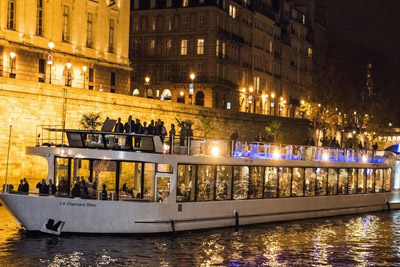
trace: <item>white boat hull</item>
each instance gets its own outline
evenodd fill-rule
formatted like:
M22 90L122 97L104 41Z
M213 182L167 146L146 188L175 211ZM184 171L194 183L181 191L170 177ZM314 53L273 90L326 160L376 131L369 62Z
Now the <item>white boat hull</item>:
M52 197L38 197L4 193L0 194L0 198L22 227L29 231L43 231L45 225L49 223L49 219L54 220L54 225L58 222L64 222L61 233L105 233L122 234L145 233L156 233L236 226L234 212L238 212L240 225L244 225L271 222L342 215L384 210L388 209L387 202L390 202L393 209L400 207L398 192L383 193L310 197L249 200L240 200L204 202L165 203L161 202L111 201L90 200Z

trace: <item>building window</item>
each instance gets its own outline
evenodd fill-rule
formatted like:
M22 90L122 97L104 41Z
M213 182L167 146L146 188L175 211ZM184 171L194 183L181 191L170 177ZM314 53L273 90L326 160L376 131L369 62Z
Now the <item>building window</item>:
M172 43L170 39L167 39L165 42L165 55L170 55L171 53L171 51Z
M308 56L311 57L312 57L312 54L313 52L311 47L309 47L308 50Z
M44 82L45 82L46 63L45 59L39 59L38 69L39 75L38 81L43 83Z
M219 50L220 42L217 38L216 43L216 55L218 58L219 54Z
M180 64L179 67L179 76L178 76L180 81L182 81L186 79L187 73L186 65L184 64Z
M230 4L229 7L229 16L230 16L234 19L236 19L237 15L237 10L235 6Z
M188 6L188 2L190 1L186 0L182 0L182 5L183 7L187 7Z
M114 20L112 19L110 19L109 24L109 52L112 53L114 52Z
M197 39L197 54L199 55L203 55L204 53L204 39Z
M149 43L149 47L148 54L152 56L155 54L155 40L150 40Z
M132 46L132 52L133 56L137 56L138 54L138 49L139 47L138 42L137 40L133 40L132 43L131 48Z
M113 72L111 72L110 83L111 86L115 86L116 84L116 74Z
M183 16L182 19L182 29L187 29L188 27L188 17L187 16Z
M16 28L16 24L15 26L16 20L16 13L15 15L16 9L16 1L14 0L9 0L8 2L7 19L7 28L13 30L17 29Z
M156 23L155 18L150 18L150 29L151 31L155 31L156 29Z
M204 68L204 63L198 63L197 66L197 77L199 78L203 76Z
M135 31L135 32L139 31L139 19L138 18L134 18L133 21L133 31Z
M44 13L43 4L43 0L37 0L37 13L36 30L36 35L39 36L43 36L43 18L44 16L43 11Z
M137 88L135 89L134 89L132 94L134 95L132 96L140 96L140 92Z
M200 106L204 106L204 99L205 97L203 92L202 91L198 91L195 96L195 105Z
M69 6L64 5L63 8L63 17L62 34L62 41L65 42L69 42L69 33L70 21L69 10Z
M164 66L163 79L165 80L169 80L170 76L170 64L165 64Z
M204 16L200 15L198 19L198 27L199 29L203 29L204 27Z
M186 40L181 40L181 53L179 54L183 55L187 55L187 40L185 39Z
M177 100L178 103L183 103L184 105L185 101L185 93L182 91L180 91L178 95Z
M226 43L224 42L222 42L222 58L225 58L226 52Z
M172 29L172 22L171 17L166 17L166 29L167 31L171 31Z
M92 13L88 13L87 16L87 38L86 43L87 47L93 47L93 35L92 37L93 31L93 15Z
M89 78L88 76L89 82L94 82L94 69L93 68L89 68Z

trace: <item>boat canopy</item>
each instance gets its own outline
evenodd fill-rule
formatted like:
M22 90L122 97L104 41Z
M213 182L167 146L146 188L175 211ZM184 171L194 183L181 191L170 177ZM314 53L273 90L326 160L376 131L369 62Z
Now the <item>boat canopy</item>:
M161 153L163 152L163 149L161 141L160 136L140 134L128 133L105 132L90 130L65 130L67 136L68 142L70 147L85 148L112 149L132 151L137 151Z

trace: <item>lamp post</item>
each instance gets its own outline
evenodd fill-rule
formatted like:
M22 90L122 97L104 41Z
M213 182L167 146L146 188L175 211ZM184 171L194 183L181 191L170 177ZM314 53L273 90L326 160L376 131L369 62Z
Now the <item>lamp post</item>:
M83 89L85 89L85 85L86 77L87 66L85 64L82 68L83 72Z
M47 64L48 64L50 69L49 84L51 84L51 80L52 76L51 72L53 63L53 55L52 57L51 52L55 45L51 40L48 44L48 46L50 50L50 54L48 56Z
M252 106L255 106L251 104L253 104L253 91L254 91L253 87L249 87L249 94L248 98L249 106L249 113L252 113Z
M194 91L194 81L195 77L196 77L194 73L191 73L190 75L191 83L189 87L189 94L190 100L190 104L194 104L192 102L192 98Z
M15 74L13 73L14 65L14 60L16 56L16 53L14 52L10 52L10 78L15 78Z
M150 77L146 76L145 79L145 88L146 86L145 91L145 96L147 99L148 95L148 90L150 79Z
M67 82L66 86L71 86L71 68L72 64L69 62L66 64L67 68Z
M262 112L263 114L267 114L267 100L269 96L268 94L263 94L262 97L262 110L263 108Z
M283 114L284 110L284 105L286 104L286 100L282 97L280 97L279 100L279 107L278 105L279 110L278 113L279 111L279 116L281 116L281 112L282 110L282 115L285 115Z
M271 115L275 115L275 102L274 104L275 93L271 93L271 98L270 109L270 113Z

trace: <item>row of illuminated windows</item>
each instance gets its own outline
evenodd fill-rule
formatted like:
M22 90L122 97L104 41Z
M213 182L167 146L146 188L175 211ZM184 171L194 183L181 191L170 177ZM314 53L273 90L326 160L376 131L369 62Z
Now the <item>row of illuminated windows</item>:
M196 54L199 55L203 55L205 51L205 42L204 38L198 38L196 41ZM148 47L147 54L152 56L156 55L156 40L153 39L148 41ZM188 40L183 38L180 42L180 55L188 55ZM167 38L164 42L164 52L163 54L167 55L171 55L172 53L172 40ZM137 40L133 40L132 43L132 55L137 57L139 48L139 43Z
M70 42L70 6L66 5L62 5L62 42ZM44 0L37 0L36 21L36 36L44 36ZM16 20L17 0L8 0L7 11L7 28L12 30L16 30ZM94 38L93 27L94 22L93 17L93 13L87 12L87 16L86 41L87 47L93 47L93 42ZM114 45L115 33L114 35L115 28L114 23L114 19L110 19L109 22L109 45L108 43L109 52L114 52Z
M319 196L386 192L390 192L391 169L339 168L306 168L243 166L188 165L178 165L177 194L177 201L198 201L254 199L266 198L289 197Z
M162 29L164 29L167 31L171 31L173 28L173 21L171 17L167 16L166 18L165 16L165 21L161 22L160 20L157 21L155 17L150 17L147 22L145 17L142 19L141 26L139 18L133 18L132 25L133 31L137 33L140 29L145 30L147 29L146 25L148 21L148 27L150 31L154 31ZM181 28L186 31L189 27L189 17L187 16L181 16ZM204 15L199 15L197 18L197 25L198 29L204 29L205 27L205 19Z
M133 9L137 9L142 8L140 9L146 8L150 8L154 9L155 8L162 8L181 7L189 7L189 2L191 5L196 4L204 4L205 0L198 0L197 3L193 1L185 0L136 0L132 0L133 4ZM247 1L249 0L244 0Z
M132 80L137 81L141 81L146 74L151 80L169 80L174 77L178 77L178 79L182 81L186 79L187 80L189 79L189 75L191 71L195 71L197 79L203 77L206 73L206 67L205 63L201 62L195 62L191 64L174 64L170 63L163 64L159 66L155 64L147 64L141 71L144 76L140 76L140 71L138 70L139 66L137 65L133 65Z
M62 158L57 157L55 161L55 165L54 182L57 186L59 194L70 194L74 186L77 182L85 181L88 187L92 187L96 191L101 191L105 184L107 192L114 192L118 195L129 195L130 198L139 199L155 200L155 193L157 193L155 175L165 177L164 173L172 173L172 166L165 164L160 164L140 162L129 162L105 160L82 159ZM169 179L167 184L161 186L168 186L169 192Z

